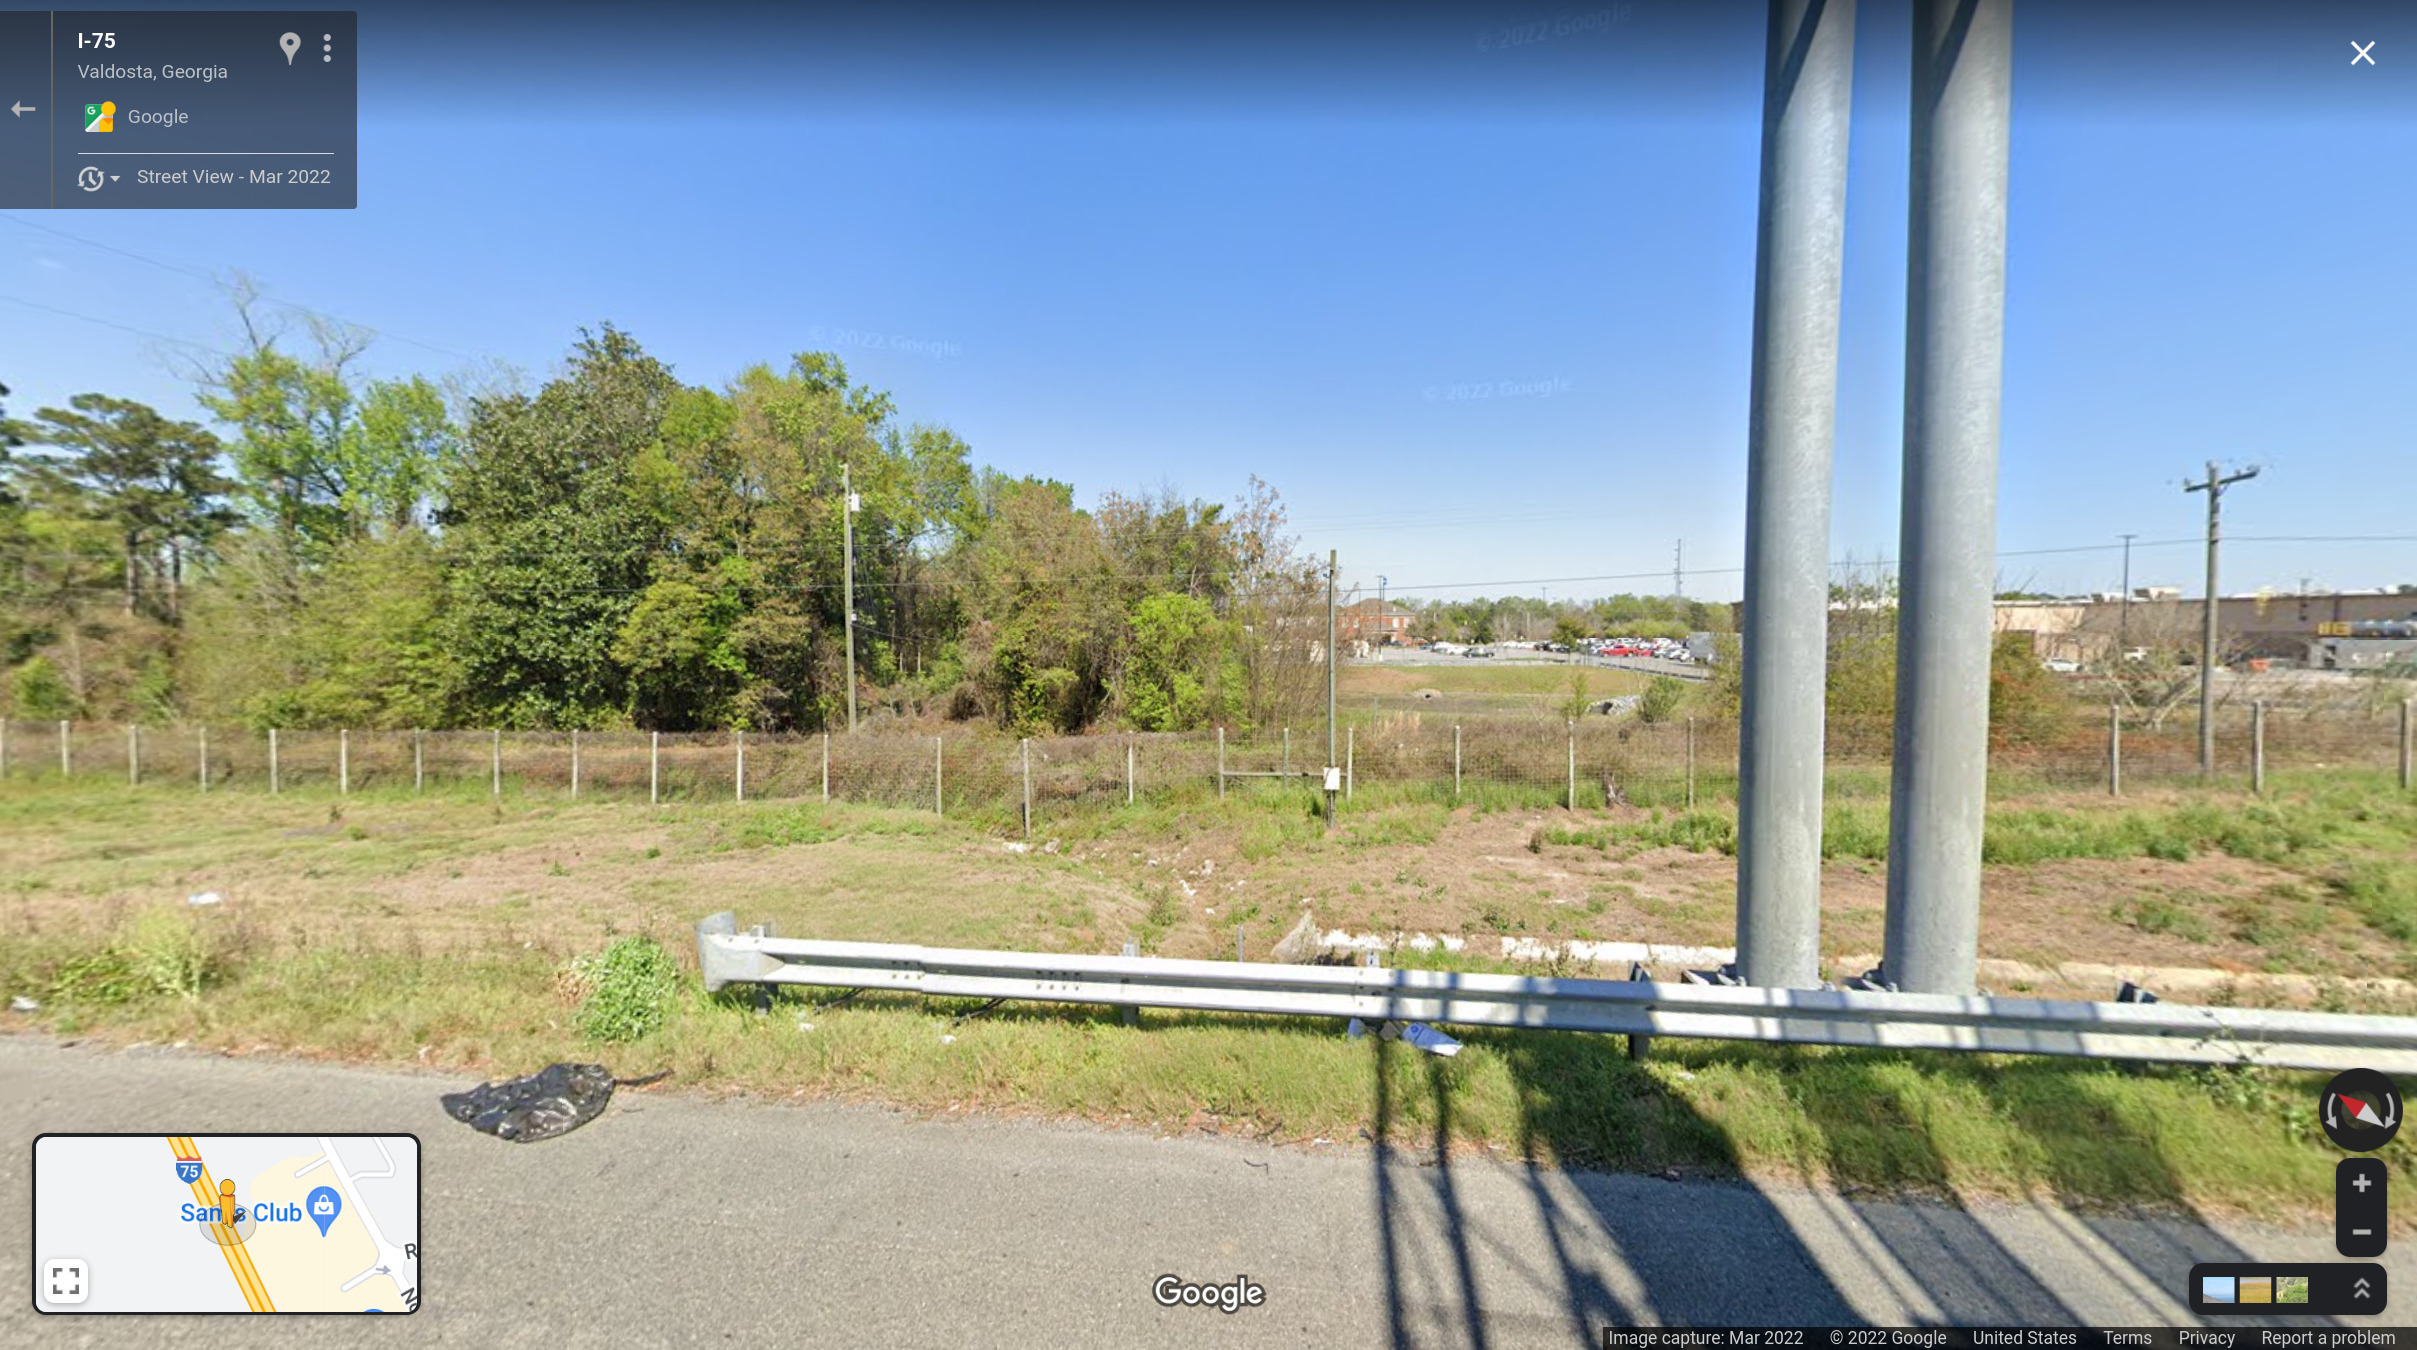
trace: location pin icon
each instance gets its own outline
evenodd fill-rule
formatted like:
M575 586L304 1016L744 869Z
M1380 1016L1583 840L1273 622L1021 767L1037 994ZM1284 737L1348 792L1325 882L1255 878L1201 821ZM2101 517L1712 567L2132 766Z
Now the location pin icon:
M284 51L290 68L301 44L301 38L297 33L288 32L281 35L279 39L279 46Z
M342 1197L333 1187L322 1186L312 1190L306 1198L304 1207L306 1215L316 1224L324 1237L342 1208Z

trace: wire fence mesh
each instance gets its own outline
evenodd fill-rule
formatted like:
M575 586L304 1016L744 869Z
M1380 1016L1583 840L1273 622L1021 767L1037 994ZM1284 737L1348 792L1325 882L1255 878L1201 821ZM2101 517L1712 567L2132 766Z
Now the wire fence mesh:
M1338 766L1346 801L1371 792L1452 801L1513 795L1540 804L1685 808L1735 799L1739 741L1734 723L1686 719L1647 723L1633 716L1548 717L1377 708L1356 713L1335 729L1331 762L1325 726L1159 734L1106 733L1019 741L978 728L819 734L253 729L0 720L0 777L20 781L68 776L216 790L333 793L485 790L489 794L648 801L827 800L1021 820L1077 808L1170 800L1187 794L1319 790L1329 761ZM2192 718L2126 718L2113 709L2077 707L1992 754L1991 773L1999 787L2116 791L2202 781L2198 729ZM2251 706L2222 709L2216 725L2213 779L2248 786L2253 772L2364 771L2409 778L2412 750L2412 703L2373 698L2362 704L2267 707L2261 735ZM1886 727L1833 723L1828 734L1831 779L1865 795L1884 790L1890 750Z

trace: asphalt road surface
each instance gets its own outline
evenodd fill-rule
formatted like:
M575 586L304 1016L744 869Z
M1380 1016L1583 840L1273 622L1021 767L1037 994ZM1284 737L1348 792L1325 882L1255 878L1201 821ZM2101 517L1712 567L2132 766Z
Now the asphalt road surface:
M28 1215L32 1137L41 1131L417 1133L424 1150L420 1312L410 1317L47 1317L34 1313L26 1237L7 1243L0 1345L481 1346L687 1345L1588 1347L1608 1324L2191 1324L2179 1296L2193 1260L2334 1259L2326 1232L2182 1219L2105 1218L2028 1205L1943 1206L1870 1202L1787 1188L1564 1172L1345 1142L1313 1149L958 1117L918 1120L866 1106L712 1101L665 1091L623 1092L600 1120L546 1144L508 1145L449 1120L436 1098L461 1080L154 1051L106 1052L0 1035L0 1213ZM1152 1285L1163 1274L1198 1283L1252 1280L1265 1302L1233 1312L1155 1304ZM2398 1297L2417 1296L2403 1245L2386 1258ZM82 1253L106 1279L105 1253Z

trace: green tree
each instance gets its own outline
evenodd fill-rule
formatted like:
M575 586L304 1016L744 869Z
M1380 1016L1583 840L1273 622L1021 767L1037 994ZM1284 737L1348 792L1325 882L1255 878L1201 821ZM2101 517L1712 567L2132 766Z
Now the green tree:
M129 616L141 611L171 623L179 616L186 563L192 554L207 547L234 522L222 497L234 486L215 467L220 448L216 438L195 424L169 420L142 403L89 393L72 397L70 409L40 408L29 430L32 439L50 452L35 462L32 472L52 478L64 490L53 494L53 505L75 510L106 523L118 542L123 611Z
M565 371L533 396L514 394L477 401L462 451L445 478L446 504L439 514L450 564L444 616L445 640L478 718L514 726L602 726L622 719L629 703L626 670L611 655L665 540L661 516L642 491L641 461L658 448L666 411L680 387L669 370L621 331L607 324L600 333L582 334Z
M1676 714L1685 699L1686 687L1676 678L1665 676L1654 676L1649 682L1638 704L1637 714L1642 723L1657 724L1668 720Z
M1206 602L1189 595L1163 592L1141 600L1131 611L1131 646L1118 691L1125 718L1132 726L1145 731L1189 731L1230 715L1229 695L1239 674L1238 660L1225 629Z
M1563 614L1556 618L1553 635L1553 642L1574 651L1582 647L1588 635L1584 624L1575 615Z

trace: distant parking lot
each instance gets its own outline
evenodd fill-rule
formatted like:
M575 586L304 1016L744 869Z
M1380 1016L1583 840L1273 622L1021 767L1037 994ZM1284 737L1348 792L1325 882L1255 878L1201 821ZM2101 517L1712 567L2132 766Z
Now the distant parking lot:
M1536 665L1580 665L1633 671L1650 675L1667 675L1686 680L1708 680L1711 671L1703 665L1646 656L1602 657L1551 653L1513 645L1494 644L1492 658L1474 658L1459 654L1409 647L1384 647L1378 656L1351 664L1432 665L1472 665L1489 661Z

